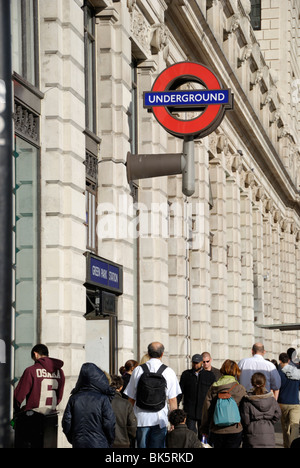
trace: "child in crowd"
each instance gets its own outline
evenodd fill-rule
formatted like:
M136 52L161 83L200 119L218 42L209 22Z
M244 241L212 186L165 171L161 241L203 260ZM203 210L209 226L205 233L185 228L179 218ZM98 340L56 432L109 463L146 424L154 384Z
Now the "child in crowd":
M281 411L279 406L272 392L268 392L265 387L266 383L266 378L264 374L260 373L255 373L252 377L251 382L253 387L244 399L241 405L240 410L244 431L243 448L275 448L276 443L275 438L275 433L274 424L280 419Z
M167 435L166 442L167 448L201 448L201 444L200 441L195 433L187 428L186 424L186 413L180 409L176 409L171 412L169 416L169 421L173 428Z
M112 375L110 384L112 388L114 388L116 392L114 397L111 403L112 407L114 413L116 418L115 435L115 439L112 448L133 448L136 435L137 423L135 415L131 403L127 400L123 398L121 393L123 386L123 380L120 376L116 375Z

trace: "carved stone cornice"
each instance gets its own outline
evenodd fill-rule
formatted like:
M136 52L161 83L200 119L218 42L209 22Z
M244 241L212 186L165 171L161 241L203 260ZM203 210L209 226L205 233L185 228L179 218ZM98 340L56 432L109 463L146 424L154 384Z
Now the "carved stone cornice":
M165 24L161 23L157 23L157 24L152 25L150 29L150 44L152 52L152 53L156 54L160 52L160 51L164 51L169 45L169 31Z
M255 185L255 178L253 172L251 170L244 172L244 182L245 188L253 188Z
M114 24L119 21L119 14L115 8L111 7L112 8L106 8L100 11L95 15L98 20L107 21L112 22L110 23Z
M19 135L24 137L34 143L39 145L39 117L31 111L21 104L15 101L14 106L14 112L13 117L15 126L15 130Z
M255 200L258 201L263 201L265 196L265 191L264 187L260 186L257 186L255 193Z

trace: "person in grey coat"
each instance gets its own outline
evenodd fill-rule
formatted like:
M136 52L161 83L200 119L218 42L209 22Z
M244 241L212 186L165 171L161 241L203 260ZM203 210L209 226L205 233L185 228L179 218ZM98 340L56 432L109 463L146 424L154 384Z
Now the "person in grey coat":
M240 412L244 431L243 436L243 448L275 448L276 443L275 438L275 433L274 424L280 419L281 413L280 407L273 395L273 392L268 392L265 387L267 381L263 373L255 373L252 377L251 381L253 388L244 399L240 407Z

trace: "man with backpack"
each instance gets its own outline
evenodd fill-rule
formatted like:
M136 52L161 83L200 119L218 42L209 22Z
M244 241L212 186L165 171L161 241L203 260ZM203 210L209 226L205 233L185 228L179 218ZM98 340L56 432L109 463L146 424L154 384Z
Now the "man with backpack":
M148 354L150 358L146 363L135 368L125 392L133 406L137 420L137 432L136 436L137 448L165 448L165 441L167 432L168 420L168 402L170 411L177 409L177 397L181 391L175 372L169 367L161 363L164 352L164 346L158 342L153 342L148 347Z

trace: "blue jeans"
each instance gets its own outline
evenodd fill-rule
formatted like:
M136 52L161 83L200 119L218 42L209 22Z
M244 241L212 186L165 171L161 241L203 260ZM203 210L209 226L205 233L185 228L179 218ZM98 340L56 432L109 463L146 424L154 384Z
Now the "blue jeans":
M157 426L139 427L138 426L136 436L137 444L137 448L165 448L165 441L167 433L167 427L160 428L158 424Z

